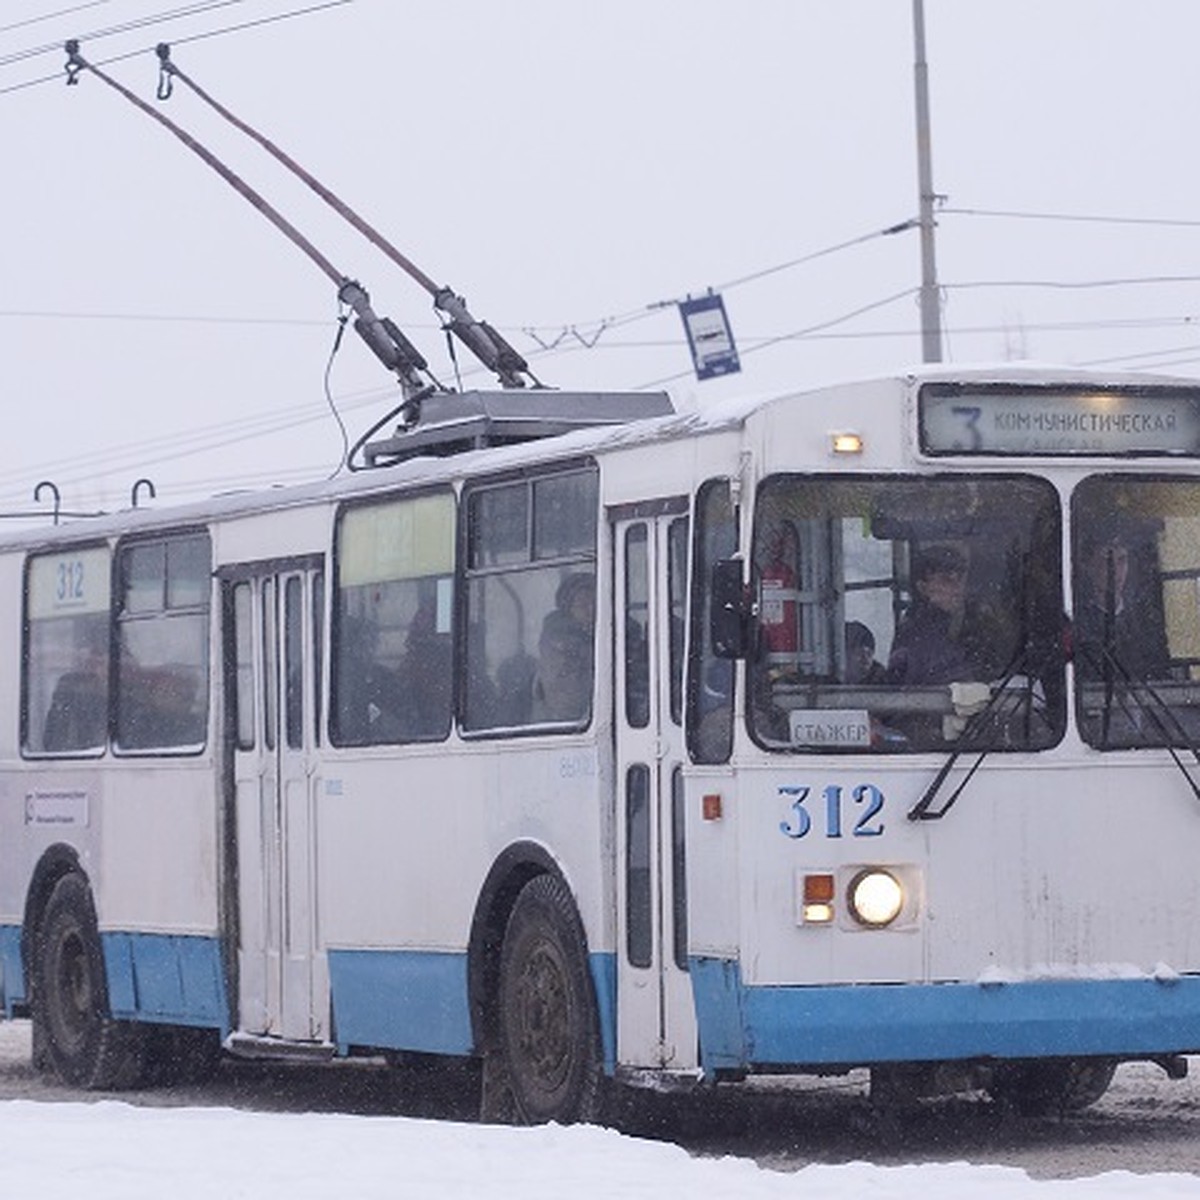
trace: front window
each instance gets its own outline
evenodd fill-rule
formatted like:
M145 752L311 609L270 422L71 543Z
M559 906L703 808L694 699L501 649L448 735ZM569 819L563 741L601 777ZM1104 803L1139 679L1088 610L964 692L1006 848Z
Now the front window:
M1200 484L1187 480L1097 476L1083 481L1072 498L1073 601L1073 636L1078 720L1083 738L1098 748L1195 744L1200 735Z
M754 587L758 603L757 644L750 666L749 718L756 738L769 748L808 751L898 752L960 748L980 750L1034 749L1050 745L1061 735L1064 719L1059 503L1051 485L1033 478L840 478L776 477L765 482L759 493L753 548Z

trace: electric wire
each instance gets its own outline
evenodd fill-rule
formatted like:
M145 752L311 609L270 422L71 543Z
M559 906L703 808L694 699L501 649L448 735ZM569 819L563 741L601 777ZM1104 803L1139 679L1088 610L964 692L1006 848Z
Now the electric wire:
M1085 280L974 280L955 283L939 282L939 289L946 292L988 289L1019 288L1061 290L1076 290L1099 289L1130 286L1192 284L1200 282L1200 275L1157 275L1149 276Z
M356 0L320 0L322 1L276 14L173 39L173 45L180 45L247 30L353 3ZM54 73L27 80L16 84L0 87L0 96L43 84L62 81L63 74L60 69ZM143 46L135 50L96 60L93 66L106 66L144 55L153 48ZM238 0L220 0L225 3L242 1ZM61 45L56 45L55 50L61 50Z
M24 484L31 476L62 476L69 482L86 481L100 471L149 468L164 462L221 449L285 432L326 419L329 415L324 400L299 407L293 405L233 421L225 420L184 433L173 433L35 464L27 464L0 472L0 489ZM346 412L377 405L381 399L393 394L392 389L371 389L342 400L342 407Z
M112 0L86 0L86 2L76 4L66 8L13 22L5 25L0 25L0 34L23 28L94 7L98 7Z
M595 345L603 332L647 319L664 310L675 308L680 302L676 299L664 299L645 304L616 315L558 324L528 324L520 327L520 331L536 340L542 349L548 348L537 335L539 331L562 331L562 335L571 332L589 348ZM911 219L868 232L749 273L713 286L713 291L726 292L747 284L872 241L900 233L917 226L916 219ZM594 335L580 337L579 329L594 330Z
M864 314L892 304L902 299L918 295L920 287L910 287L858 307L836 317L784 334L772 337L744 351L739 351L739 357L745 357L782 343L794 341L853 319ZM694 376L694 368L686 370L639 385L639 387L652 388Z
M79 40L90 43L121 34L137 31L169 20L184 19L218 9L246 3L248 0L196 0L191 3L145 17L134 19L79 35ZM62 41L58 40L0 56L0 66L6 66L50 53L61 53Z
M1179 228L1200 227L1200 219L1183 219L1148 217L1136 217L1115 215L1055 213L968 208L947 206L937 209L937 216L944 215L1076 223L1093 223L1115 225L1172 227Z
M337 318L337 326L333 342L323 374L323 387L326 401L339 429L342 445L342 452L337 465L328 478L333 480L348 463L350 452L349 436L343 419L332 394L331 385L331 377L334 361L341 345L348 319L348 312L342 311Z

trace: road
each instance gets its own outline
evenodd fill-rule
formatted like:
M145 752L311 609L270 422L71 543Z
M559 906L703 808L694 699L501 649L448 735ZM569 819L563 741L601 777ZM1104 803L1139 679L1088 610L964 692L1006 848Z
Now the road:
M1023 1119L975 1095L927 1103L898 1118L879 1119L867 1105L865 1072L827 1080L767 1080L690 1097L641 1096L625 1122L631 1133L676 1141L696 1154L744 1156L772 1169L793 1170L809 1163L868 1161L883 1165L917 1162L961 1161L1017 1166L1036 1178L1071 1178L1118 1170L1140 1173L1175 1171L1200 1173L1200 1060L1192 1060L1193 1075L1175 1082L1149 1064L1123 1064L1106 1096L1088 1111L1063 1117ZM221 1107L263 1111L313 1111L470 1120L477 1102L474 1080L465 1072L426 1073L391 1070L378 1063L353 1061L326 1066L262 1064L229 1060L206 1084L127 1092L114 1097L135 1105ZM29 1024L16 1021L0 1024L0 1099L33 1099L45 1102L88 1100L97 1097L43 1078L31 1068Z

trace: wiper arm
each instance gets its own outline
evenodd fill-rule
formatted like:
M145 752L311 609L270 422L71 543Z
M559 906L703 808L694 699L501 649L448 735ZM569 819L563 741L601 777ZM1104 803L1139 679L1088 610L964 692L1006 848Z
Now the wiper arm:
M952 808L991 750L990 746L983 748L965 776L945 801L936 810L932 805L961 755L973 748L971 744L996 712L1012 680L1025 669L1030 655L1028 643L1013 659L984 705L969 718L947 759L923 794L906 815L909 820L939 820ZM1030 685L1028 703L1032 704L1032 689Z
M1105 693L1104 707L1102 713L1101 746L1108 745L1112 704L1118 675L1125 686L1119 692L1122 710L1131 718L1130 704L1148 718L1161 739L1160 748L1166 749L1196 798L1200 801L1200 787L1176 749L1174 741L1182 742L1200 767L1200 747L1189 735L1173 709L1156 690L1149 679L1135 676L1117 655L1109 643L1101 651L1101 664ZM1090 664L1095 668L1094 656L1087 654Z

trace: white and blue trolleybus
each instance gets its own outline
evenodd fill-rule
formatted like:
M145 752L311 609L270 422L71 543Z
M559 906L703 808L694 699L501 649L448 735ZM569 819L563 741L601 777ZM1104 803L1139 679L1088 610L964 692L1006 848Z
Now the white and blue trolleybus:
M868 1068L881 1092L981 1086L1031 1112L1093 1102L1122 1060L1150 1060L1179 1076L1200 1035L1200 384L1017 367L934 370L684 415L658 396L517 391L434 396L417 425L367 446L368 470L320 484L113 515L5 537L0 551L0 995L7 1016L32 1016L35 1061L72 1084L104 1089L204 1069L220 1054L478 1059L485 1115L526 1121L599 1119L618 1085L723 1084L754 1074Z

